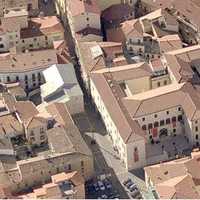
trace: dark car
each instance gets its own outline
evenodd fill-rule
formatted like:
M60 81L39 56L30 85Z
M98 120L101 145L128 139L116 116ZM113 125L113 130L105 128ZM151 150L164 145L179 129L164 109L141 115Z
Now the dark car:
M130 182L132 181L130 178L126 180L123 182L123 186L124 184L125 186Z

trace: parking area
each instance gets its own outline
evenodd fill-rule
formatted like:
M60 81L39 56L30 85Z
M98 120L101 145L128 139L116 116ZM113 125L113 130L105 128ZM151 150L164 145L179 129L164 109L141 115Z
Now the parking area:
M139 188L137 184L130 178L126 179L124 182L123 180L123 185L125 188L127 192L130 196L131 198L138 199L143 199L143 197Z
M108 190L104 191L98 190L96 193L94 186L89 187L89 194L88 198L102 198L110 195L112 197L120 196L120 198L136 198L135 195L139 198L139 197L143 197L146 199L153 199L153 196L150 191L147 190L144 180L143 169L136 172L128 172L118 156L118 154L113 147L108 135L102 122L99 116L95 113L93 109L86 107L86 113L78 115L74 117L75 122L81 131L83 137L88 145L92 151L94 159L95 172L97 179L102 176L108 177L112 184L112 190ZM125 180L131 179L137 186L138 191L131 189L132 191L129 190L129 188L122 184ZM100 197L105 194L107 196ZM92 143L93 140L96 143Z
M103 178L98 178L94 180L92 180L86 183L86 198L91 199L113 199L120 198L120 194L118 192L114 187L111 179L107 177Z

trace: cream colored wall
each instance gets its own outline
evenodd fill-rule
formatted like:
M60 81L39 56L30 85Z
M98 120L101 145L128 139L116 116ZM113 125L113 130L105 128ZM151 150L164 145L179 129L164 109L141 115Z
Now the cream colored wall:
M27 7L27 6L29 3L32 4L33 9L38 9L38 0L5 0L4 3L4 8L9 8L7 9L12 8L16 8Z
M135 141L133 142L135 143L128 143L127 146L127 169L130 170L144 167L146 164L146 152L145 145L145 141L141 136L141 138ZM134 160L134 149L137 148L138 150L139 159L136 163Z
M178 109L181 106L178 106L170 108L169 109L154 113L146 115L139 117L136 118L141 127L144 125L148 125L150 123L154 124L154 122L160 122L160 120L165 120L165 123L167 118L178 117L178 115L183 115L183 113L182 108L180 112ZM159 140L159 132L161 129L166 128L168 131L168 135L174 136L172 135L176 134L176 135L180 134L184 134L184 125L181 123L177 121L176 123L176 127L173 128L172 121L170 124L166 124L162 126L159 125L157 128L158 132L158 136L153 138L155 140ZM151 134L150 135L148 130L146 130L146 137L149 141L150 142L149 136L153 134ZM176 131L174 134L173 130L174 129L176 129ZM169 114L167 114L167 111L169 111ZM143 119L143 118L145 118L144 122ZM154 116L157 115L157 117Z
M121 3L121 0L98 0L99 6L102 11L111 6L112 5Z
M194 120L191 122L192 128L191 134L194 146L195 144L196 146L196 142L199 142L200 145L200 120L198 119L199 120ZM198 135L198 139L196 139L196 135ZM196 126L198 130L196 132Z
M47 40L46 42L45 37L43 34L42 36L31 38L25 38L20 40L19 44L19 48L23 50L28 49L28 50L31 49L29 50L33 49L37 49L49 47L53 45L51 41ZM48 43L48 44L46 43L47 41Z
M60 155L55 156L51 155L45 159L41 160L37 159L38 158L33 158L22 161L18 161L17 163L19 168L15 168L14 170L10 170L7 174L9 178L8 179L6 183L5 181L5 187L9 187L13 193L14 190L15 192L25 188L32 187L35 185L44 184L46 180L47 181L50 181L52 175L63 172L77 171L87 180L91 178L92 178L94 172L93 159L91 155L91 157L83 155L84 154L74 153L69 153L58 156ZM82 171L81 166L81 161L84 161L84 171ZM68 167L70 163L71 165L71 170L68 170ZM16 175L18 175L18 177L16 180ZM16 181L12 181L12 179L14 180Z
M122 133L120 134L108 111L102 100L100 95L99 95L98 91L95 86L92 80L90 80L91 91L91 95L96 106L96 107L100 114L104 123L109 136L111 141L113 145L113 147L115 147L117 148L119 152L119 156L122 161L125 165L127 168L127 149L126 145L123 140L121 136Z
M7 73L0 73L0 79L2 83L8 83L7 80L8 75L10 78L10 82L16 82L16 78L17 76L19 77L19 81L22 87L25 89L26 85L30 86L29 87L29 89L36 88L41 84L44 83L44 79L42 75L42 72L44 69L44 68L42 69L34 70L26 72ZM39 83L39 78L38 80L37 76L39 72L41 75L41 80ZM36 79L34 82L32 79L32 74L35 74L36 78ZM28 76L27 85L25 79L25 78L26 74ZM35 83L35 87L34 85Z
M33 145L39 145L37 146L42 145L40 144L47 141L47 133L46 135L47 128L47 124L43 124L43 126L41 125L29 128L26 131L26 136L29 143ZM39 137L44 136L44 138L43 139ZM34 138L34 140L30 139L33 138ZM32 134L33 132L33 136Z
M174 75L170 68L171 67L167 67L169 75L171 82L172 83L178 83L179 82ZM166 59L163 59L164 65L168 66L167 65Z
M18 44L20 39L20 32L21 31L17 30L12 32L7 32L7 36L9 41L9 47L17 46L15 45Z
M9 40L7 34L4 34L0 35L1 40L0 43L1 44L5 45L4 46L4 48L2 48L1 47L0 52L4 52L8 51L9 47Z
M167 84L166 85L170 84L171 82L169 75L167 73L167 75L156 77L151 79L152 90L153 89L158 88L158 81L160 83L160 87L165 86L164 82L165 83L166 80Z
M139 55L139 54L143 55L145 50L145 49L144 45L140 45L128 43L127 46L127 48L129 52L134 54L135 55Z
M129 80L125 81L126 84L128 88L131 92L133 94L135 94L150 90L151 89L150 84L150 79L147 75L146 77L139 78L137 79Z
M82 37L81 38L79 37L76 39L80 42L91 42L95 41L98 42L102 42L103 39L102 36L90 34L86 35L85 35Z
M82 15L74 16L72 19L72 25L74 32L78 32L78 31L82 30L87 27L88 23L89 25L89 27L99 29L100 31L101 27L100 20L100 15L91 13L85 13ZM89 20L86 19L88 18Z
M53 47L53 41L65 40L64 39L64 33L62 32L56 32L58 33L53 33L48 35L46 41L45 35L43 35L36 37L25 38L20 40L18 45L17 45L21 50L25 50L26 49L31 50L45 48L49 48Z
M17 17L11 17L3 18L1 19L2 23L2 27L3 26L7 27L8 24L8 26L14 22L16 22L16 27L14 27L18 29L18 28L22 29L20 28L24 28L28 27L28 16L19 16Z
M127 3L131 5L134 5L135 4L137 0L131 0L133 1L129 0L98 0L99 6L101 10L102 11L111 6L111 5L123 3Z
M64 40L64 32L53 32L55 33L51 33L47 35L48 39L53 42L54 41Z

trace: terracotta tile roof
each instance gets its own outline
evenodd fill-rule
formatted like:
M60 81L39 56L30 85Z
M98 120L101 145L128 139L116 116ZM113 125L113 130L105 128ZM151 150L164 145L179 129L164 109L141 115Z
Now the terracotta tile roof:
M8 53L4 53L0 55L0 72L2 73L6 73L17 72L17 73L21 72L25 73L23 72L39 69L44 69L54 64L57 64L57 60L56 51L52 49L47 49L49 50L42 50L32 51L25 53L20 53L14 54Z
M72 15L73 16L81 15L83 13L92 13L100 15L100 13L101 13L98 5L98 1L96 0L69 0L69 8Z
M23 39L41 36L41 35L45 35L45 36L58 33L64 33L64 29L61 23L57 17L55 16L50 16L46 17L36 18L31 18L30 22L29 20L29 24L28 28L21 29L20 33L21 37L21 39Z
M200 18L199 13L200 9L200 5L198 0L172 0L168 1L164 0L155 0L157 1L151 0L142 0L142 3L146 4L146 5L151 7L151 9L155 10L159 8L164 8L162 9L168 8L172 8L178 11L183 18L185 18L185 17L190 20L190 22L194 25L199 29L200 27Z
M39 113L35 105L30 101L18 101L15 103L15 107L18 114L22 121L23 122L26 124L30 121L29 120L33 118L33 117Z
M115 4L111 6L106 9L102 12L102 18L105 20L110 22L111 21L119 21L119 22L124 19L125 21L126 17L130 17L131 13L132 15L134 10L133 7L128 4Z
M74 171L69 173L62 172L64 173L57 174L53 176L52 177L52 182L58 184L61 182L66 181L70 181L76 186L83 184L84 184L84 180L82 176L77 171Z
M128 20L120 24L120 26L115 28L107 29L106 33L108 42L109 41L118 42L123 42L129 37L142 37L143 39L143 29L141 24L139 20L138 19L134 19L132 20Z
M63 103L53 103L46 106L47 113L48 112L53 116L57 123L61 124L62 125L67 127L71 125L74 125L74 123L68 110L66 105Z
M115 125L118 129L121 136L125 143L130 143L136 140L144 139L144 133L136 121L132 120L132 117L123 103L123 98L125 97L124 93L119 85L119 82L140 77L146 76L150 76L150 67L148 67L143 63L139 63L139 64L117 67L109 69L102 69L91 73L91 78L101 97Z
M188 157L155 165L147 167L145 167L145 171L147 175L151 180L155 188L158 193L160 198L169 199L196 199L200 198L199 183L198 181L195 181L200 179L199 166L200 168L199 157L199 153L198 151L198 155L194 157Z
M167 35L163 37L156 39L158 40L161 53L169 52L170 51L177 50L182 48L182 42L179 36L175 34L176 35Z
M173 73L175 77L178 82L182 82L192 78L192 77L194 73L192 70L191 66L194 61L200 63L199 55L200 51L200 45L196 45L196 46L189 47L172 51L166 53L165 56L167 63L167 64L169 68Z

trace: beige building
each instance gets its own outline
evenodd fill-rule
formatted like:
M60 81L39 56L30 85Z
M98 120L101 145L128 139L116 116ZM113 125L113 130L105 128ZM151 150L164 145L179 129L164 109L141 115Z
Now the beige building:
M3 0L0 0L0 12L1 16L8 10L21 9L22 9L22 8L27 10L31 12L35 10L38 10L38 0L5 0L7 1Z
M147 167L145 167L145 178L146 184L149 189L153 190L157 193L156 194L155 198L166 199L199 199L200 197L199 182L199 155L200 157L199 152L192 152L192 153L191 157L182 158L175 161L171 161Z
M40 198L41 199L68 199L84 199L85 197L85 186L83 177L76 171L72 171L74 172L65 173L65 172L57 174L51 176L51 182L43 185L42 186L38 188L33 190L34 191L18 197L21 198L25 199L27 198L36 199Z
M23 51L27 49L33 50L32 49L48 48L52 48L53 46L53 42L58 41L64 40L64 29L61 23L57 17L55 16L49 16L47 17L37 18L33 18L28 22L29 24L28 26L20 30L20 38L19 45L16 46Z
M179 28L177 20L174 16L169 14L166 10L159 9L144 16L137 19L130 19L123 22L117 25L112 28L108 28L106 31L107 40L115 42L122 42L130 54L134 56L140 56L144 57L148 60L152 58L158 58L162 55L163 51L160 46L160 41L166 41L167 39L172 40L173 35L175 41L175 34L176 36L176 44L172 44L171 50L176 49L181 47L182 45L181 41L179 37L177 39L178 28Z
M2 67L0 69L0 79L2 83L9 83L20 82L21 86L27 91L29 91L39 87L44 81L42 74L42 71L47 68L54 64L57 64L57 57L56 52L54 49L50 49L34 51L28 51L24 53L22 52L16 52L16 48L12 49L10 53L5 53L1 54L0 58L0 62Z
M5 52L9 51L9 48L15 47L19 50L22 51L38 49L45 48L52 48L55 41L60 41L64 39L64 29L61 23L57 17L53 16L38 18L34 18L28 19L28 14L26 10L13 10L5 14L1 21L2 21L1 25L0 48L0 52Z
M170 1L160 0L159 3L152 0L141 0L139 6L138 10L139 9L141 10L141 14L143 15L150 12L155 11L155 10L160 8L164 9L169 13L173 14L174 16L177 20L179 24L179 27L180 33L183 39L183 41L191 45L191 44L195 44L199 43L200 38L199 35L200 26L198 14L200 10L200 6L198 2L199 1L193 1L187 0L183 1L179 0L175 1ZM187 9L184 8L188 7L187 8Z
M120 62L115 65L114 60L121 58L119 43L113 43L105 42L103 43L91 42L79 44L79 59L81 66L82 76L89 93L91 95L97 110L100 114L115 149L117 149L118 155L128 170L138 168L161 161L175 158L170 149L165 143L173 138L180 138L184 147L199 146L198 109L198 88L193 87L192 83L185 83L189 80L195 83L198 79L197 78L192 79L193 75L193 70L190 66L195 67L198 71L198 56L199 46L176 50L166 53L163 57L150 60L149 64L143 62L130 65L126 63ZM190 113L196 113L194 116ZM189 57L185 56L186 52ZM175 44L174 48L177 48Z
M136 2L136 0L110 0L108 1L104 0L100 0L98 1L99 5L99 6L101 10L102 11L113 5L118 4L122 3L120 4L122 4L126 3L132 5L130 6L134 6L134 5Z
M27 128L26 135L29 141L29 136L30 134L30 142L28 146L28 151L30 155L22 153L22 149L19 151L21 143L18 143L19 139L14 140L12 139L11 151L13 148L16 152L16 155L6 155L8 156L1 155L0 160L1 164L0 179L4 184L4 188L9 188L10 191L16 193L28 188L43 184L51 180L51 176L59 173L76 171L87 180L93 176L93 159L92 154L83 139L78 129L75 125L65 105L56 103L47 106L42 112L37 113L38 118L32 118L32 120ZM19 121L12 124L14 137L20 134L16 131L20 124L20 120L24 122L26 119L30 119L30 115L37 110L33 107L27 106L27 102L17 102L16 107L17 111L16 114L20 119L15 119ZM39 138L41 143L39 143L36 151L34 147L34 142L38 141ZM48 146L45 140L45 144L43 138L40 137L44 135L48 138ZM42 127L45 118L47 121L47 127ZM74 191L74 197L79 194ZM7 124L3 123L4 127ZM23 142L22 137L20 142ZM43 148L40 150L41 145ZM84 194L83 190L82 193L80 195ZM27 145L25 141L25 145Z

